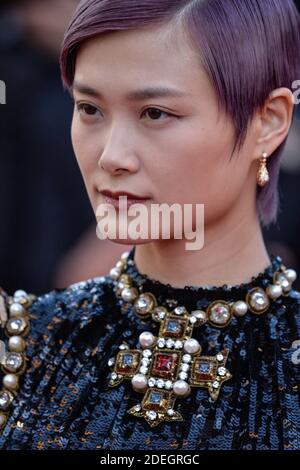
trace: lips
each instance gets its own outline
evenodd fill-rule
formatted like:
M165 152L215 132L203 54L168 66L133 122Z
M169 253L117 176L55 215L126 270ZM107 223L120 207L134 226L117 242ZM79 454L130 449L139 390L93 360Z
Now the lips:
M122 208L126 209L126 205L128 209L131 205L139 203L143 203L147 201L152 198L138 196L134 194L123 191L115 192L114 193L108 190L102 190L104 191L100 191L100 192L104 198L105 202L108 204L110 204L117 209L122 209ZM127 201L123 201L119 199L122 195L127 197Z

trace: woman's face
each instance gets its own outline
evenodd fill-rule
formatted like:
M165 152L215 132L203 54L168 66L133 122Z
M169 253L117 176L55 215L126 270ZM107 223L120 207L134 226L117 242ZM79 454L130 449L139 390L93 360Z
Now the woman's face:
M107 33L85 43L81 48L77 57L74 85L75 108L72 126L72 137L74 148L92 205L95 212L104 199L99 191L107 189L113 192L124 191L143 197L151 197L150 203L205 204L205 225L223 216L233 209L246 213L255 202L255 174L251 152L251 137L239 155L229 160L234 145L234 129L231 119L219 111L216 97L210 81L201 67L199 58L179 31L175 32L166 27ZM127 95L150 88L165 88L176 90L179 96L142 96L130 99Z

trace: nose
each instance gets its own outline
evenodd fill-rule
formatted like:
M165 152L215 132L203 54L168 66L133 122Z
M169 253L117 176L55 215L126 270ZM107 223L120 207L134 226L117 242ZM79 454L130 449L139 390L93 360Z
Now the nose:
M111 174L111 175L123 173L123 172L134 173L138 171L140 162L133 147L134 139L128 129L117 127L115 126L111 131L99 159L98 164L103 170Z

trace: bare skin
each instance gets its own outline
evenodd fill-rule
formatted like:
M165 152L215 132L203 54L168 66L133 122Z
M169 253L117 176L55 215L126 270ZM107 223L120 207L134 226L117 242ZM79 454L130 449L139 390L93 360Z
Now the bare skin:
M272 154L288 134L292 122L293 98L291 91L283 87L273 91L262 110L257 111L249 127L246 140L241 150L230 160L235 137L233 123L228 116L220 112L212 85L201 66L196 52L183 37L180 29L173 29L166 25L137 30L108 33L87 42L81 47L76 61L74 94L75 106L72 128L73 145L94 211L104 200L97 188L124 191L151 198L151 203L183 204L200 203L205 205L205 246L199 251L186 251L185 240L114 240L114 242L129 245L137 245L135 259L138 269L152 278L180 287L187 285L220 285L247 282L271 263L264 242L256 208L257 170L262 153ZM150 87L166 86L183 92L183 97L156 97L135 101L127 101L126 96L130 91Z

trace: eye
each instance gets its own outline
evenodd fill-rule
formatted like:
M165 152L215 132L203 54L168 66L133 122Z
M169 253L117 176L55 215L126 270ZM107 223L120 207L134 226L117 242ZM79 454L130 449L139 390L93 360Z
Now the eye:
M98 114L96 114L101 112L94 106L88 103L78 103L77 105L77 109L79 112L84 118L91 119L95 117L97 117Z
M143 116L148 113L148 116L149 114L151 120L158 121L162 119L159 119L161 115L163 115L167 116L167 118L171 117L175 117L176 118L177 116L173 114L160 110L161 109L150 107L152 108L147 108L147 109L143 111L142 116Z

